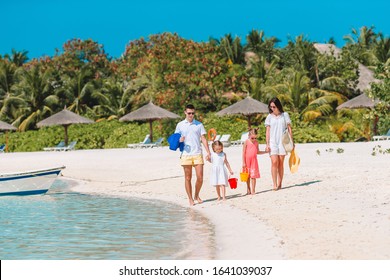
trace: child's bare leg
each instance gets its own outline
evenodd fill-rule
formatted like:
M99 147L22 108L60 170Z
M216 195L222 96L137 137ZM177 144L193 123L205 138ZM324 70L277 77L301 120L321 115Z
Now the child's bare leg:
M220 201L221 198L220 187L218 184L216 187L217 197L217 201Z
M222 196L222 197L225 202L226 198L226 190L225 185L220 185Z
M256 178L251 178L251 184L252 182L251 187L251 194L254 195L255 194L256 182Z
M251 194L250 182L251 178L248 178L247 183L246 181L247 185L247 195Z

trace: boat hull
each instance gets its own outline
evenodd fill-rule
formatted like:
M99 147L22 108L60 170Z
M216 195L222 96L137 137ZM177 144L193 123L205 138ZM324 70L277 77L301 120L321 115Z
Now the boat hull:
M43 194L47 192L53 183L54 181L65 167L61 165L61 167L39 170L24 172L20 173L4 174L0 175L0 196L21 195L28 195Z

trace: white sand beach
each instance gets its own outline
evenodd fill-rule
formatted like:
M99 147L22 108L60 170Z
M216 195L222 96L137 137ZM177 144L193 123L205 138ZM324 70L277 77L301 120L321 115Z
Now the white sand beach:
M285 177L282 190L273 192L270 171L270 160L268 155L258 155L261 177L257 182L256 196L246 196L246 186L240 182L236 190L227 189L228 201L217 203L215 190L209 183L210 162L205 164L204 184L201 193L204 203L192 207L198 213L207 217L215 225L217 246L216 259L259 259L282 260L287 259L310 260L336 259L359 260L390 260L390 154L371 155L373 148L378 145L390 149L390 141L378 142L297 144L296 151L301 160L301 164L297 173L291 174L288 168L288 157L285 162ZM61 165L66 165L62 178L77 181L72 188L74 191L93 194L163 200L189 207L184 188L183 171L179 164L179 152L170 151L166 146L161 148L136 149L84 150L65 152L6 153L1 155L0 168L1 172L23 171ZM225 151L237 179L241 166L241 147L227 147ZM336 151L343 148L343 152Z

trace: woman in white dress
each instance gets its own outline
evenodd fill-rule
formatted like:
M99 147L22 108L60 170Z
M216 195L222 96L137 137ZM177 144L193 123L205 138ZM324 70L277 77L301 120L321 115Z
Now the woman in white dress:
M282 188L282 184L284 173L284 160L287 153L284 148L282 142L282 136L283 132L287 129L292 139L293 139L291 124L291 120L288 113L284 112L282 104L278 98L275 97L270 100L268 107L269 107L269 114L265 120L266 132L266 151L270 153L271 163L271 172L273 183L273 189L274 191L278 190Z
M225 165L228 169L231 175L233 175L233 171L232 171L226 155L223 151L223 146L222 142L218 141L214 141L212 144L212 148L213 152L211 154L212 172L211 170L210 182L212 186L216 187L217 194L219 202L221 198L226 201L226 186L228 183L228 174Z

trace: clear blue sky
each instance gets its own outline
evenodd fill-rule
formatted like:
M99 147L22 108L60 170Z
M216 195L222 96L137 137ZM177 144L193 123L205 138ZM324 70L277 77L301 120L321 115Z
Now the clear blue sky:
M311 41L324 42L333 36L340 48L344 43L343 36L351 33L352 28L368 27L375 26L375 32L381 31L385 36L390 36L390 0L355 1L332 0L318 1L258 0L215 1L209 0L181 0L165 1L149 0L141 1L109 0L0 0L1 15L0 55L11 53L12 47L18 51L27 50L30 59L44 55L53 56L57 47L61 51L63 43L72 38L91 39L103 45L106 52L113 57L118 57L123 53L128 42L154 34L165 32L176 32L182 37L199 41L208 41L209 37L219 38L228 33L239 36L243 41L251 29L264 30L266 37L274 36L282 40L281 46L285 44L289 38L302 34Z

